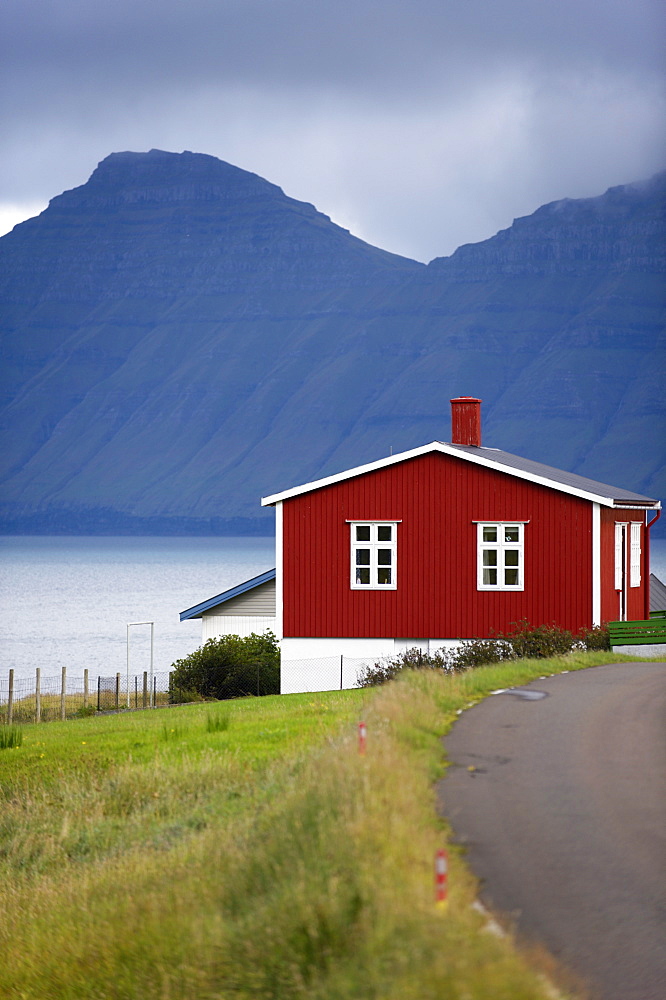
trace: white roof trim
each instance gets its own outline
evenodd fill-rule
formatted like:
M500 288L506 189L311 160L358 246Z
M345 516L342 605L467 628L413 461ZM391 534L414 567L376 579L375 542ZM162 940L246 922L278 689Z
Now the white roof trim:
M340 473L318 480L266 497L261 500L261 506L272 505L283 500L317 489L323 488L348 479L374 471L405 460L425 454L433 450L437 442L419 447L406 452L398 453L380 460L350 469Z
M541 476L487 459L482 456L461 451L442 442L435 441L426 445L400 453L395 454L373 462L263 498L261 502L262 506L267 506L362 475L385 468L392 465L433 452L438 452L531 482L609 507L617 506L613 497L596 494ZM483 448L479 450L497 451L499 449L487 449ZM653 505L646 505L646 509L653 509Z
M634 505L626 504L618 502L614 505L616 509L620 510L624 509L629 510L641 510L647 512L653 510L661 509L661 502L658 502L653 505L649 507L646 505Z

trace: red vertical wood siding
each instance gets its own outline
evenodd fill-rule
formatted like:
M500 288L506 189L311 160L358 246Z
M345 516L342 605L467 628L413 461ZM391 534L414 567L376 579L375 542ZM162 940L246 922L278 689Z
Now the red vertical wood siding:
M641 535L641 583L639 587L630 587L627 582L627 620L641 620L645 618L645 600L647 581L649 573L646 563L646 542L645 513L639 510L627 510L602 508L601 513L601 616L603 622L618 620L620 611L619 595L615 588L615 523L639 522L644 526ZM630 545L627 545L627 574L630 566Z
M524 618L534 624L553 622L575 630L591 623L592 607L591 584L591 503L451 456L429 454L284 501L283 514L284 548L284 635L295 637L354 637L443 638L486 636ZM477 520L504 521L525 519L525 590L521 592L477 592ZM398 590L364 591L350 589L350 522L363 520L398 521Z

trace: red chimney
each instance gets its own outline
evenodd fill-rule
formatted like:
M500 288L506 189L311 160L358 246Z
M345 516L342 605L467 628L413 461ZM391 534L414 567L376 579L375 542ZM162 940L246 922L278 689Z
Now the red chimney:
M481 447L481 400L473 397L460 397L451 400L451 419L452 429L451 444Z

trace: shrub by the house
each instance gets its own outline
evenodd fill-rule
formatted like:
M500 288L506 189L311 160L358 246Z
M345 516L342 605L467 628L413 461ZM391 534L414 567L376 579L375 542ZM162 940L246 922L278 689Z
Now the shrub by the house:
M227 635L209 641L188 656L172 664L173 672L171 676L171 700L175 702L191 699L193 695L204 698L227 699L253 695L263 695L280 693L280 654L276 637L270 632L260 634L253 633L246 637Z
M397 675L402 669L440 669L448 673L460 673L472 668L506 660L550 658L568 653L575 649L602 650L610 649L609 633L607 625L581 629L577 635L554 624L532 626L525 620L521 620L509 633L498 633L491 638L480 638L462 641L460 646L449 650L443 649L431 654L424 654L417 648L411 649L394 658L389 658L364 667L359 675L357 683L360 688L384 683Z

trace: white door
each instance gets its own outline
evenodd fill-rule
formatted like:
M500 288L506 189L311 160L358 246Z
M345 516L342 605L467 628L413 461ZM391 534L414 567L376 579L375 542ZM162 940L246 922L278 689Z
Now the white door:
M618 621L626 621L627 607L627 531L628 525L624 523L615 523L615 589L618 594L619 606Z

